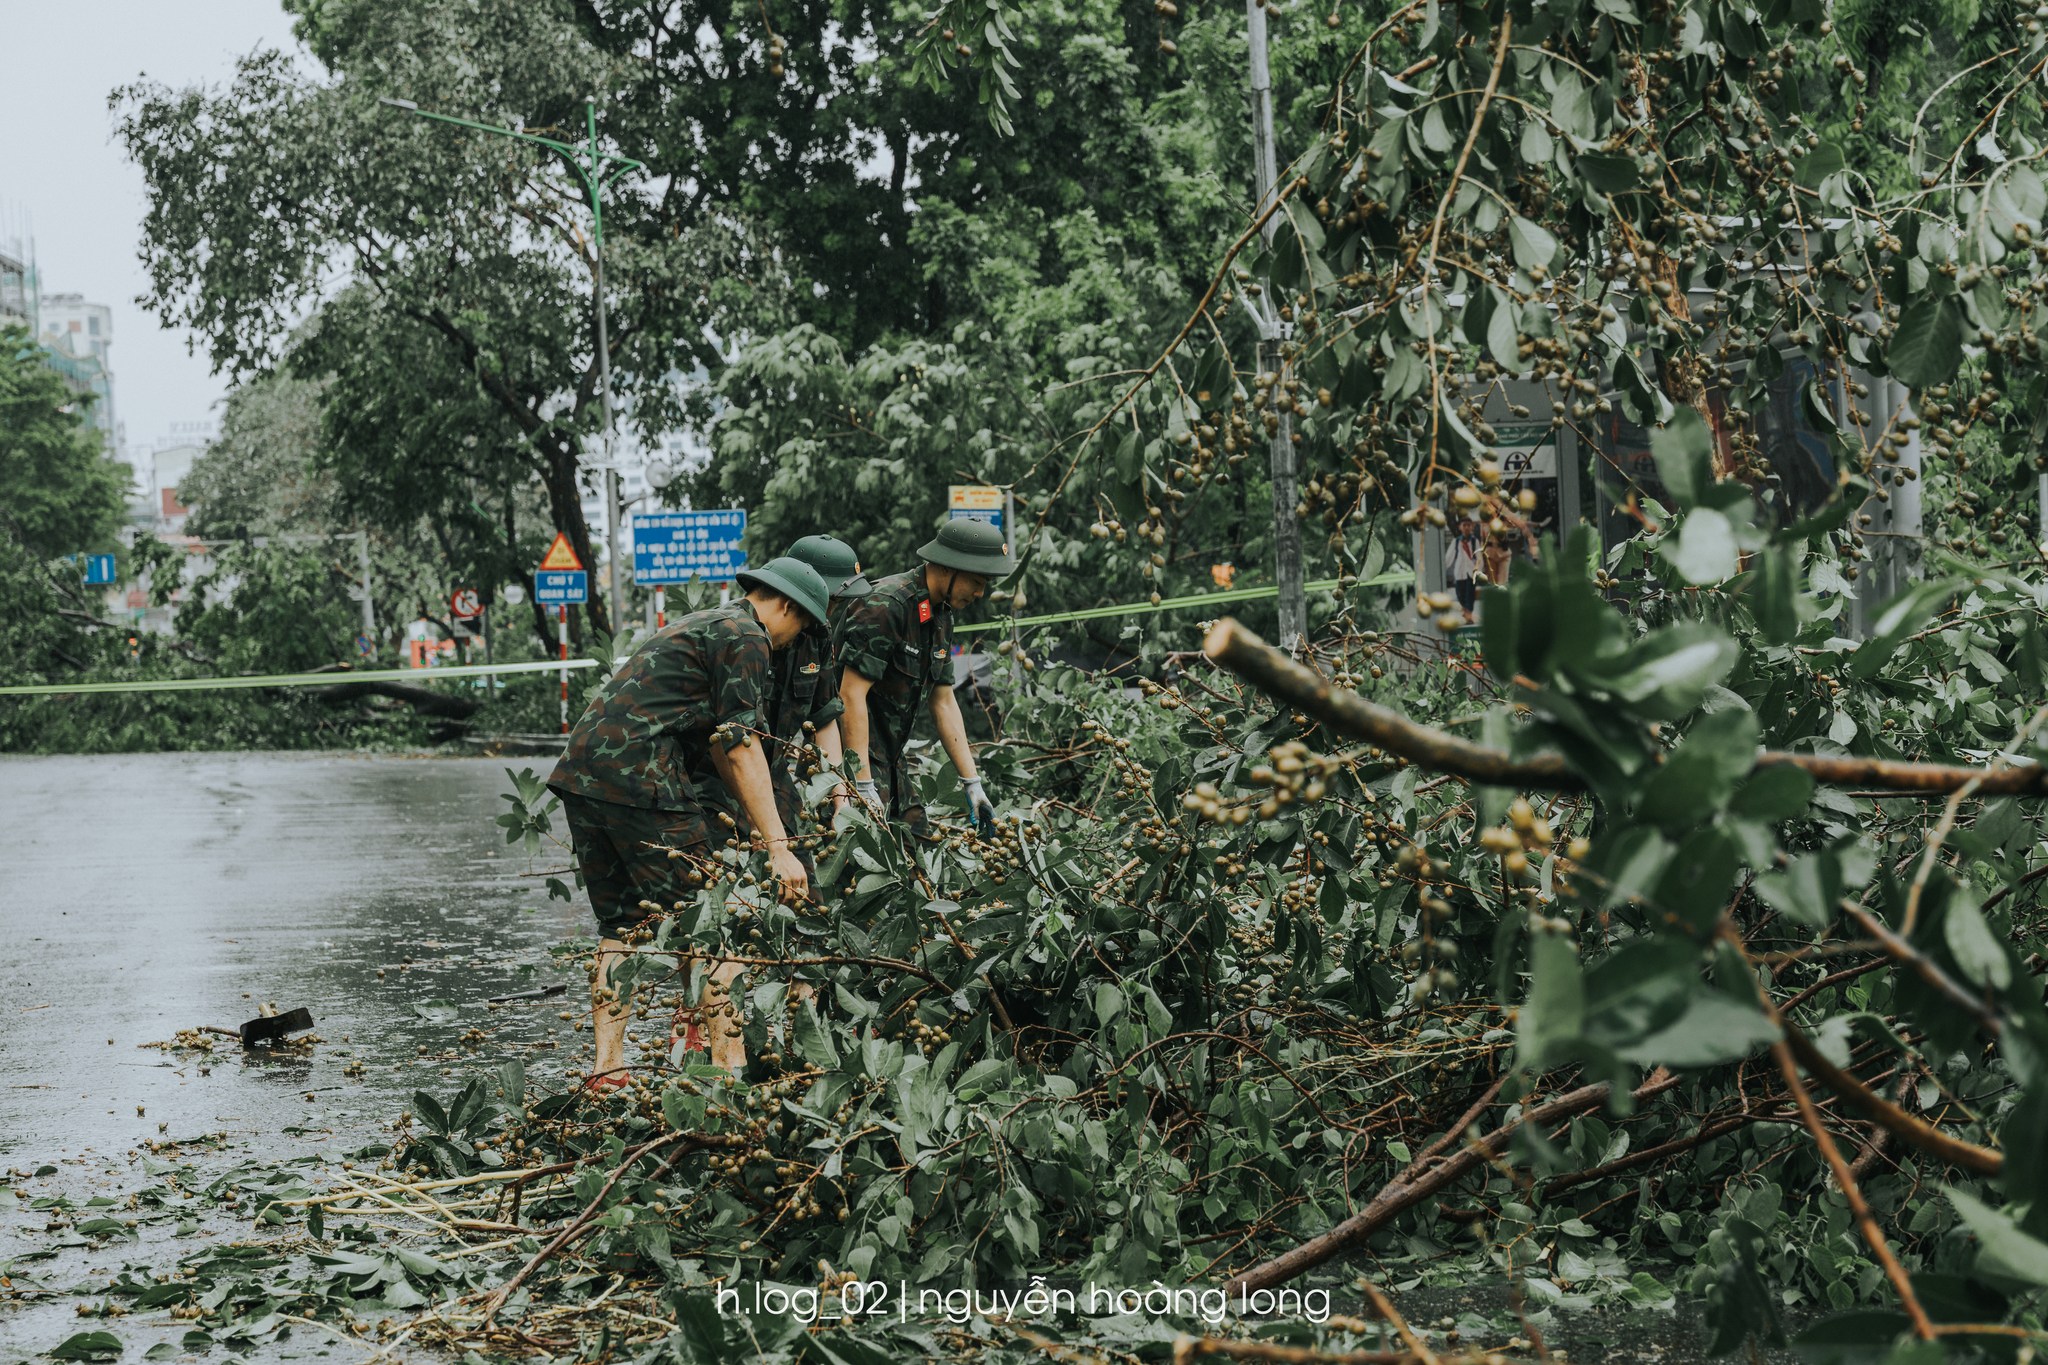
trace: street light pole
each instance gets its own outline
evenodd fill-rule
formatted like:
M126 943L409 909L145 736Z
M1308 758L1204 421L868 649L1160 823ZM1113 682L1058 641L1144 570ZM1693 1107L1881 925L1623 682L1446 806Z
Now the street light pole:
M1290 412L1282 402L1286 364L1283 347L1292 334L1292 324L1282 319L1272 291L1269 267L1258 305L1253 311L1259 330L1258 362L1262 373L1270 377L1268 416L1277 419L1269 445L1280 647L1292 652L1305 637L1307 629L1297 467ZM1262 214L1279 188L1267 39L1265 0L1247 0L1248 34L1257 208ZM1266 217L1261 230L1269 262L1277 229L1277 214Z
M645 170L642 162L599 150L595 121L595 96L585 97L587 143L570 144L530 133L429 111L410 100L384 96L379 102L422 118L539 145L561 155L575 169L587 192L593 218L593 269L596 340L603 418L605 537L610 615L615 634L623 629L623 602L618 535L620 516L618 476L614 456L614 402L609 361L608 324L604 294L602 192L629 170Z

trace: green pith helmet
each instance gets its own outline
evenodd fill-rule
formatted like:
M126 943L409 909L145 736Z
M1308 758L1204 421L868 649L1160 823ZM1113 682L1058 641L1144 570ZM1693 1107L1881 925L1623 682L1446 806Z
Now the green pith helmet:
M934 537L917 551L919 557L928 563L982 575L991 579L1006 576L1014 570L1015 564L1007 549L1003 533L991 524L977 520L962 518L945 522Z
M865 597L872 592L872 585L862 572L853 548L834 536L817 534L803 537L792 544L786 552L788 557L800 560L814 568L827 585L831 596L836 599Z
M743 588L762 587L781 594L806 613L814 624L822 624L827 620L829 596L825 583L814 568L800 559L786 556L772 560L758 569L740 569L734 578Z

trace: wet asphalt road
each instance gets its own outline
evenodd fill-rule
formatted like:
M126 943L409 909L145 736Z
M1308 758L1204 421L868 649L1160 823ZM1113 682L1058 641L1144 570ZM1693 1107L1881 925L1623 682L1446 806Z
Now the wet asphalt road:
M278 1158L349 1149L382 1136L418 1087L446 1095L444 1070L519 1055L538 1079L567 1072L579 1040L557 1016L582 993L582 971L551 957L548 948L589 929L588 910L553 900L492 822L504 805L506 761L350 754L156 754L127 756L0 758L0 1183L21 1195L114 1193L136 1184L139 1143L225 1134L214 1159ZM311 1010L318 1042L302 1055L249 1058L229 1039L211 1057L147 1047L198 1024L234 1026L268 1003ZM45 1350L81 1324L34 1305L0 1303L0 1361ZM35 1267L58 1280L148 1257L145 1247L113 1245ZM38 1245L41 1220L0 1216L0 1263ZM565 997L489 1010L485 997L560 981ZM558 867L561 855L545 851L533 868Z

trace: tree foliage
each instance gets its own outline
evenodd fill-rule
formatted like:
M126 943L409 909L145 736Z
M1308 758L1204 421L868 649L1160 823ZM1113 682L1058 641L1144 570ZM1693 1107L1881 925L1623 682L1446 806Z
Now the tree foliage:
M127 470L103 457L98 440L84 424L81 407L91 400L74 393L43 359L43 352L24 327L0 326L0 479L9 492L0 513L0 529L27 553L45 559L113 548L113 535L123 517Z

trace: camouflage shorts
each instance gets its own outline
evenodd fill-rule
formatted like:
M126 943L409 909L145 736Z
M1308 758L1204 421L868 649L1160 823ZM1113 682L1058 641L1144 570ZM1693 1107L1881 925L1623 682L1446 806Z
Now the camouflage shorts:
M697 859L709 854L713 844L703 816L695 811L662 811L573 797L562 798L576 862L602 937L621 938L651 913L642 903L648 901L666 911L692 896L700 883L696 875ZM679 850L695 857L671 858L668 850Z

